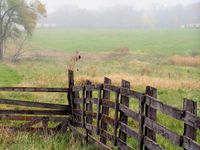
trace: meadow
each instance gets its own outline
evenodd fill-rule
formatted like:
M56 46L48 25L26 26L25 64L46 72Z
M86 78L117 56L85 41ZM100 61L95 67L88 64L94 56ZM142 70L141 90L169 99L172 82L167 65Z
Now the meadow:
M31 38L29 36L28 43L25 48L26 52L18 63L12 63L9 59L10 52L6 52L6 58L4 62L0 63L0 86L26 86L49 87L67 87L67 69L70 63L71 58L75 55L78 50L81 56L80 61L76 62L75 71L76 84L82 84L86 79L90 79L94 83L102 82L104 76L110 77L115 85L120 85L121 79L125 79L131 82L131 87L139 91L144 91L146 86L149 85L158 88L158 98L165 103L182 109L183 98L187 98L192 99L198 102L198 115L200 115L200 30L185 29L169 30L57 30L54 29L50 30L36 30ZM92 147L82 146L80 141L72 140L74 136L69 133L62 135L36 138L34 134L17 133L14 135L3 130L0 134L0 149L24 150L28 147L31 149L74 149L95 149ZM0 98L8 98L35 101L58 103L63 104L67 103L66 94L39 94L25 93L21 94L13 93L6 93L0 92ZM182 134L182 128L183 124L159 113L159 122L166 125L175 132ZM172 145L167 141L158 136L158 142L167 149L181 149ZM130 138L128 142L136 148L137 143ZM198 142L200 142L200 134L198 131ZM15 124L15 122L10 122L7 124ZM133 126L136 126L134 122L131 122ZM8 106L0 106L6 108Z

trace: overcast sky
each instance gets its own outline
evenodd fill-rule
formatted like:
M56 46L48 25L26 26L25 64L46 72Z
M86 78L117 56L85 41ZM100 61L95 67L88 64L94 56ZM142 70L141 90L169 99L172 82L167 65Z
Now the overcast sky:
M134 8L141 9L147 9L152 8L153 5L157 5L157 6L161 5L164 6L175 5L180 4L185 5L196 2L200 2L200 0L41 0L46 6L48 13L50 13L54 11L58 8L66 4L71 5L77 6L81 8L84 8L92 10L100 10L104 8L108 8L113 6L116 5L126 5L130 6Z

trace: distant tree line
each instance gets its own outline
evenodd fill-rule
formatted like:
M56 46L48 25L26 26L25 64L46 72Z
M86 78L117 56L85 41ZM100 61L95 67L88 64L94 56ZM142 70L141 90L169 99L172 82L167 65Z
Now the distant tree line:
M180 5L167 7L156 6L150 10L145 10L145 11L133 9L133 8L128 6L122 5L115 6L111 8L102 10L102 11L82 9L74 6L64 6L59 9L53 13L48 15L48 18L41 20L41 24L42 23L56 24L58 28L112 28L116 29L121 28L127 29L150 28L175 28L179 27L184 24L191 24L191 23L195 24L200 23L200 3L196 3L185 6Z

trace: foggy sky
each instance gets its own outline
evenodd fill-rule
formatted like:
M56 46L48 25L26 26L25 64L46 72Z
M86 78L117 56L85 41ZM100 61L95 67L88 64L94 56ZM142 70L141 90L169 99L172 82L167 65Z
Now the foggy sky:
M158 6L166 7L176 5L182 4L180 5L186 5L197 2L200 2L200 0L138 0L140 1L136 0L41 0L46 6L47 12L50 13L54 12L55 11L60 7L64 5L72 5L80 7L78 8L83 8L91 10L98 10L100 11L106 8L112 7L116 5L129 5L127 6L132 7L135 9L151 9L155 7L160 7Z

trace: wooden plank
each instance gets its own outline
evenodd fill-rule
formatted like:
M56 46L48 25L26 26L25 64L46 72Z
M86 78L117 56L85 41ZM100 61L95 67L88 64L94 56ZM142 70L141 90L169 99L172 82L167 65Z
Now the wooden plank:
M144 146L143 142L144 128L144 116L145 102L145 96L143 95L144 96L140 98L139 107L139 112L140 116L139 123L139 136L140 134L138 145L138 150L143 150L143 146Z
M121 88L110 84L104 84L103 87L103 89L109 91L118 92L120 89Z
M131 89L125 87L121 87L120 91L121 89L121 94L128 97L133 98L140 100L140 99L143 95L144 94L133 90L129 90Z
M88 137L89 143L93 144L95 146L101 150L112 150L112 149L100 142L95 139L90 135Z
M96 134L99 135L99 131L100 127L99 129L100 123L100 118L101 104L102 94L103 84L102 87L99 89L98 94L98 99L97 108L97 112L96 121L97 121L96 125L97 127Z
M89 85L86 85L85 87L86 91L91 91L98 90L102 89L102 84L98 84L92 85L93 84Z
M93 103L89 100L92 98L92 91L86 91L86 99L88 99L89 101L89 103L86 103L86 111L89 112L93 113ZM86 124L92 124L93 122L93 117L86 115ZM88 135L91 134L92 134L92 132L86 129L86 139L87 137L86 142L88 142ZM86 81L86 85L92 85L92 82L88 80Z
M0 91L9 92L64 92L62 93L68 92L68 88L47 88L31 87L0 87Z
M150 129L154 132L156 132L156 133L161 135L171 141L174 145L181 146L182 138L182 137L177 134L176 133L171 131L163 126L162 126L154 121L150 119L147 117L145 117L144 125Z
M23 129L19 127L15 127L3 126L1 127L0 125L0 129L10 130L11 131L16 132L20 131L21 132L37 132L42 133L43 132L43 128L35 128L31 127L23 128ZM54 133L58 131L54 128L49 128L47 129L48 133Z
M112 142L114 141L114 136L112 135L108 132L102 129L100 129L101 133L100 131L100 136L104 137L106 140L107 141L108 140Z
M84 140L86 137L86 135L81 133L82 132L80 132L73 126L69 123L68 125L73 134L78 135L82 137Z
M73 92L79 92L80 91L81 92L83 90L84 86L73 86L72 89Z
M200 150L200 144L190 138L186 136L183 136L183 145L184 149L191 150Z
M197 116L187 111L186 110L185 115L184 119L183 119L186 124L198 129L200 129L200 117Z
M93 103L94 104L98 104L98 98L86 98L86 103L88 104Z
M126 95L121 95L121 97L120 104L125 105L123 106L129 107L129 97L125 96ZM127 142L127 134L123 132L121 128L120 127L119 134L119 139L125 143ZM119 120L125 124L129 123L128 122L128 117L124 112L120 111L120 118ZM130 89L130 82L123 80L122 81L122 88L129 89Z
M72 70L68 70L68 82L69 86L68 84L69 90L69 96L68 96L71 108L72 108L72 112L73 112L73 109L80 109L80 104L76 104L74 103L74 99L79 98L80 98L79 96L79 92L75 91L76 92L73 92L74 84L74 71ZM71 114L73 115L72 118L73 122L75 122L75 120L80 121L81 121L81 117L79 116L74 116L73 113Z
M96 133L97 127L93 125L89 124L86 123L85 126L86 129L94 133Z
M84 129L85 127L85 103L86 105L85 100L85 87L83 87L82 92L82 100L83 98L82 103L82 121L83 125L82 125Z
M133 138L137 140L139 140L140 136L137 132L132 129L127 125L121 122L119 122L119 126L121 130L125 133L129 135Z
M7 115L8 114L20 114L35 115L67 115L71 114L69 110L0 110L0 115L3 114Z
M108 107L114 109L116 109L115 105L116 106L115 104L116 103L109 100L103 99L102 100L102 106L104 107Z
M110 91L104 90L103 91L103 99L110 99ZM107 107L102 106L102 114L109 115L109 108ZM107 130L107 123L105 121L101 120L101 129L105 130L106 132ZM111 80L108 78L104 78L104 84L111 84ZM101 136L100 137L100 142L103 142L101 143L106 144L106 140L105 137Z
M134 119L134 120L139 121L140 119L140 114L133 111L129 108L128 107L121 104L119 104L119 110L125 114L125 115Z
M151 108L151 105L146 105L145 110L145 116L154 121L156 121L156 108L155 110L152 106ZM147 86L146 89L146 95L148 95L152 97L157 98L157 89L149 86ZM145 136L146 136L151 139L151 140L156 141L156 133L152 130L146 127L145 128ZM149 148L147 147L145 147L145 150L149 150Z
M145 147L146 147L150 150L166 150L154 141L149 138L150 137L144 136L144 143Z
M42 108L58 109L63 109L61 110L67 109L65 110L70 110L70 106L68 105L53 104L49 103L34 102L24 101L16 100L4 99L0 99L0 104L16 105L21 106L35 107Z
M133 150L133 147L132 149L129 145L128 146L126 142L125 144L121 139L118 139L117 142L118 148L124 150Z
M197 115L197 103L191 100L185 99L184 100L183 107L185 111L187 111L195 115ZM193 140L196 140L197 132L197 130L193 127L185 123L184 124L184 136L185 136Z
M76 114L77 114L81 116L83 114L81 109L75 109L73 110L75 115Z
M42 121L41 118L36 118L38 119L35 119L31 121L24 123L21 125L20 126L21 129L27 128L39 123L40 122Z
M42 119L48 119L49 121L56 122L60 122L68 120L68 117L51 117L37 116L25 116L11 115L0 115L0 120L10 120L25 121L30 121L38 119L44 120Z
M89 111L85 111L85 113L84 111L85 115L89 117L96 118L97 114L97 113ZM79 115L79 116L83 115L83 111L79 109L80 110L74 110L74 114Z
M114 105L115 109L114 122L114 138L113 145L116 146L117 146L117 135L118 123L118 119L119 105L119 101L120 89L118 89L117 93L116 91L115 100L115 107Z
M102 114L101 116L101 120L107 124L111 124L110 125L114 126L114 119L113 119L110 117L106 115Z
M165 114L170 116L178 120L183 120L183 113L184 115L183 111L171 106L170 106L158 101L157 99L150 96L146 95L145 104L148 105L153 108L160 111Z
M83 99L81 98L74 98L74 102L73 100L74 104L82 104L83 103Z
M85 110L85 115L86 115L92 118L96 119L97 113L96 112L86 111Z

